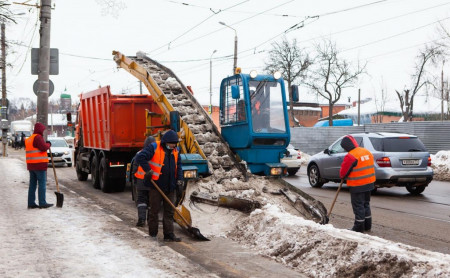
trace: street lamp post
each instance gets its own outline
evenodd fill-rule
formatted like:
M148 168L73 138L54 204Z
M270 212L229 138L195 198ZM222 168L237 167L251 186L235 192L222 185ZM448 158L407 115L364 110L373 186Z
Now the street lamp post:
M234 58L233 75L234 75L236 71L237 65L237 49L238 45L237 32L235 29L223 22L219 22L220 24L225 26L233 30L234 30L235 34L234 47Z
M212 57L217 51L218 50L214 50L211 55L210 58L210 100L209 109L209 113L212 114Z

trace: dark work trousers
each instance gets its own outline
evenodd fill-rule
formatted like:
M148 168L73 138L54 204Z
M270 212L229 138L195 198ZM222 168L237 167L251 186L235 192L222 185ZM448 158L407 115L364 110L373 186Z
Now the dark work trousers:
M174 226L173 221L174 211L172 207L166 202L162 196L156 189L152 187L149 193L149 206L150 204L148 224L149 228L149 234L152 236L156 236L158 232L158 215L161 208L161 201L163 205L163 230L164 236L174 232ZM176 197L175 190L166 195L173 204Z
M147 217L147 211L149 200L148 193L149 195L149 188L144 186L144 180L133 177L134 179L135 185L137 190L136 203L138 215L138 219L144 221L144 223Z
M147 217L147 209L149 202L149 190L137 190L137 206L138 216L139 220L143 220L145 221Z
M367 192L351 193L351 202L354 214L355 215L354 230L362 231L371 229L371 216L370 201L371 191L365 191Z

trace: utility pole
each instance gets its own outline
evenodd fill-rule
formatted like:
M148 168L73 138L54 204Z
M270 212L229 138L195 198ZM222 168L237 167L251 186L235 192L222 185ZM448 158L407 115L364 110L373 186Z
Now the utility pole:
M445 61L444 59L443 62L441 74L441 121L445 120L444 119L444 76L443 69Z
M44 124L47 128L48 122L48 108L49 86L50 55L50 43L51 9L51 0L41 0L40 15L40 19L41 23L40 28L40 43L39 54L38 73L37 106L37 122ZM44 133L45 140L48 134Z
M1 24L1 47L2 55L1 53L2 81L2 106L1 111L2 127L2 137L6 137L7 130L7 126L3 126L6 122L2 120L7 120L7 114L6 81L6 53L5 30L5 24L3 21ZM7 142L6 138L2 138L3 146L3 157L6 157L6 150Z

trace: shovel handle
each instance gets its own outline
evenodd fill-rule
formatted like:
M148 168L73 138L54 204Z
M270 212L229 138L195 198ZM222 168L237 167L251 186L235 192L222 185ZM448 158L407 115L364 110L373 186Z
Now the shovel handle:
M154 186L159 192L163 197L167 203L171 206L178 215L189 228L191 228L191 226L188 222L176 208L170 200L159 187L152 179L151 181Z
M339 193L341 189L342 185L344 181L344 179L341 179L341 181L335 196L329 211L327 215L328 218L331 214L331 212L333 208Z
M51 149L50 147L49 149L52 165L53 170L56 184L56 189L58 193L60 192L59 188L58 181L55 168Z

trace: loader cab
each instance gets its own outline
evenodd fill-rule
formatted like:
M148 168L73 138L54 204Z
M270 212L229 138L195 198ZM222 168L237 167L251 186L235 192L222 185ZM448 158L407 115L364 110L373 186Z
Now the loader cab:
M270 75L259 75L253 74L237 74L222 80L220 91L220 123L222 135L232 149L241 159L246 161L248 167L252 173L266 175L284 175L287 166L279 162L290 140L290 133L288 120L284 82L282 78L277 79Z

